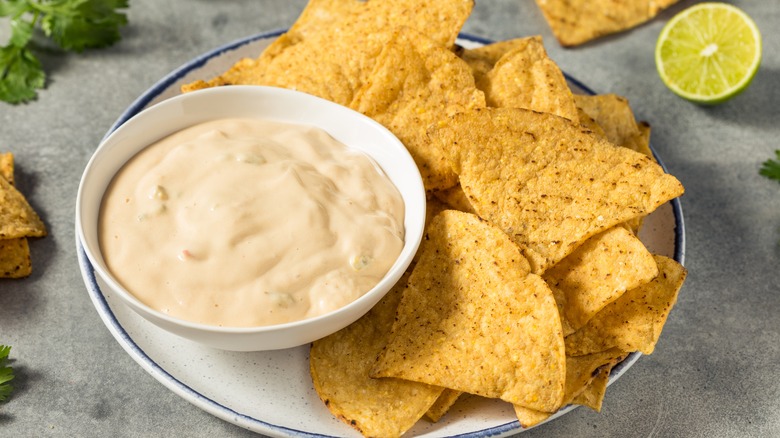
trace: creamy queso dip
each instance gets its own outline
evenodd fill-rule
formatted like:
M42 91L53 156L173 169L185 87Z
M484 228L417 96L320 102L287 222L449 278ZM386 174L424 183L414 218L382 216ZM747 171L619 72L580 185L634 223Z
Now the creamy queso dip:
M100 245L104 259L114 277L140 301L164 313L190 321L212 325L240 327L269 325L315 317L346 305L373 288L394 263L404 245L404 204L399 192L377 165L365 154L349 149L318 128L252 119L224 119L200 124L176 133L144 149L121 169L110 185L104 197L100 213Z

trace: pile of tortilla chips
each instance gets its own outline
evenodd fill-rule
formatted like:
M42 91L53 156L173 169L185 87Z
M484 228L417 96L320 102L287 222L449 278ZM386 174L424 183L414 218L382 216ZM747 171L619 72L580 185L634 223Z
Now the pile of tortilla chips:
M428 223L422 245L408 273L374 309L352 325L311 345L310 366L314 388L332 413L366 436L401 436L419 421L438 421L463 394L499 399L512 405L523 428L538 424L566 405L579 404L600 410L611 368L632 352L652 353L687 271L673 259L650 253L637 235L644 217L683 192L682 184L656 164L649 150L649 125L636 121L627 100L615 95L574 96L558 66L548 58L540 37L520 38L467 50L453 44L473 5L470 1L312 0L293 27L256 59L242 60L220 77L187 85L185 91L216 85L255 84L294 88L339 102L378 120L400 138L418 164L428 195Z
M601 37L630 29L648 21L666 8L680 0L625 0L621 1L607 0L536 0L537 3L555 36L562 46L576 46Z
M44 237L47 232L44 224L22 194L16 189L14 181L14 156L10 153L0 153L0 278L22 278L31 274L32 268L28 239L30 237Z

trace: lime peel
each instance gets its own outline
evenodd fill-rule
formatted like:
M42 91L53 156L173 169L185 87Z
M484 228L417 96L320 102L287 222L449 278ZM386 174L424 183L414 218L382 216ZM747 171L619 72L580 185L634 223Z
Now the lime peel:
M665 25L658 38L655 50L655 59L658 72L665 85L678 95L688 100L702 104L715 104L723 102L739 94L749 86L761 63L762 46L760 32L754 21L740 9L726 3L701 3L681 11Z

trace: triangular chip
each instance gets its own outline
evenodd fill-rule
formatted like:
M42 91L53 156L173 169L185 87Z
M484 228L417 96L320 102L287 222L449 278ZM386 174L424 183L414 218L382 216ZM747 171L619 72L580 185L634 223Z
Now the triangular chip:
M617 348L606 351L585 356L574 357L566 356L566 380L564 394L561 407L568 405L579 395L585 391L599 373L602 367L610 367L624 358L626 354ZM543 412L515 405L515 412L522 427L528 428L538 424L550 417L553 413Z
M46 229L44 224L40 218L21 193L4 178L0 178L0 239L5 239L23 237L41 237L46 235Z
M575 46L600 37L629 29L647 21L654 17L663 9L675 3L680 0L625 0L621 1L607 0L535 0L559 42L564 46Z
M540 274L572 252L589 237L632 218L648 214L664 203L683 194L681 183L646 156L610 143L566 119L548 114L513 108L485 108L457 114L446 124L431 132L431 138L447 151L462 187L479 216L500 227L519 245L531 264L533 272Z
M196 81L181 88L184 92L212 86L238 84L278 86L306 92L347 106L373 69L373 63L396 27L410 27L423 33L443 47L451 48L461 27L473 9L473 0L439 0L423 3L413 0L311 0L291 28L273 43L256 59L243 59L222 75L207 81Z
M411 29L401 28L396 32L378 58L374 69L364 87L360 89L350 107L378 121L396 135L408 149L420 171L426 190L437 190L449 188L457 184L457 178L443 152L426 138L428 129L455 113L468 109L485 106L484 94L476 89L473 79L465 62L436 42Z
M575 251L544 273L543 277L553 291L561 313L565 335L571 334L585 324L604 307L617 299L626 291L648 282L657 276L658 268L652 255L635 235L622 226L616 226L589 239Z
M310 353L310 370L315 389L328 408L334 415L366 436L388 437L401 435L418 421L438 398L443 389L425 384L392 378L374 379L369 377L369 372L375 362L377 355L386 343L401 294L406 283L407 275L373 308L363 317L346 328L313 343Z
M508 52L499 59L491 70L482 76L476 83L477 87L485 93L487 106L513 108L524 108L554 114L578 122L578 114L572 93L561 70L548 56L540 36L527 37L527 42Z
M542 411L554 411L560 405L565 377L565 360L559 316L552 293L540 277L529 273L528 263L504 233L472 214L448 210L436 216L427 229L420 260L413 270L397 313L390 340L380 356L373 372L374 376L403 378L492 398L497 398Z
M640 351L645 354L652 354L667 318L677 298L678 293L685 279L687 272L684 267L674 260L660 255L654 255L660 274L650 282L626 292L618 299L600 311L584 326L574 333L566 337L566 350L569 355L585 355L614 348L619 348L625 351Z

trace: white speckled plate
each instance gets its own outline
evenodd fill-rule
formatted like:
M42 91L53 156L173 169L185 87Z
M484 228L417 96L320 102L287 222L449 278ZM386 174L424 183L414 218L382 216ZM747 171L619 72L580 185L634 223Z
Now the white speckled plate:
M288 437L359 436L356 432L332 416L319 399L312 386L308 366L308 347L268 352L242 353L215 350L177 337L154 326L140 317L110 294L97 279L79 240L76 244L82 273L87 289L100 317L117 340L132 358L156 379L186 400L220 418L250 430L272 436ZM134 102L119 118L109 132L149 105L179 94L180 84L219 75L241 57L256 57L281 31L252 36L223 46L194 59L162 79ZM458 436L473 437L495 437L516 434L522 430L510 405L504 402L464 396L441 421L435 424L420 421L408 435L432 437ZM685 243L682 210L677 199L655 211L646 219L641 238L652 252L669 256L683 263ZM613 370L610 383L622 375L641 355L635 352ZM462 34L458 43L466 47L482 45L489 41ZM575 92L593 93L573 78L567 76ZM567 407L547 421L571 411L574 407Z

